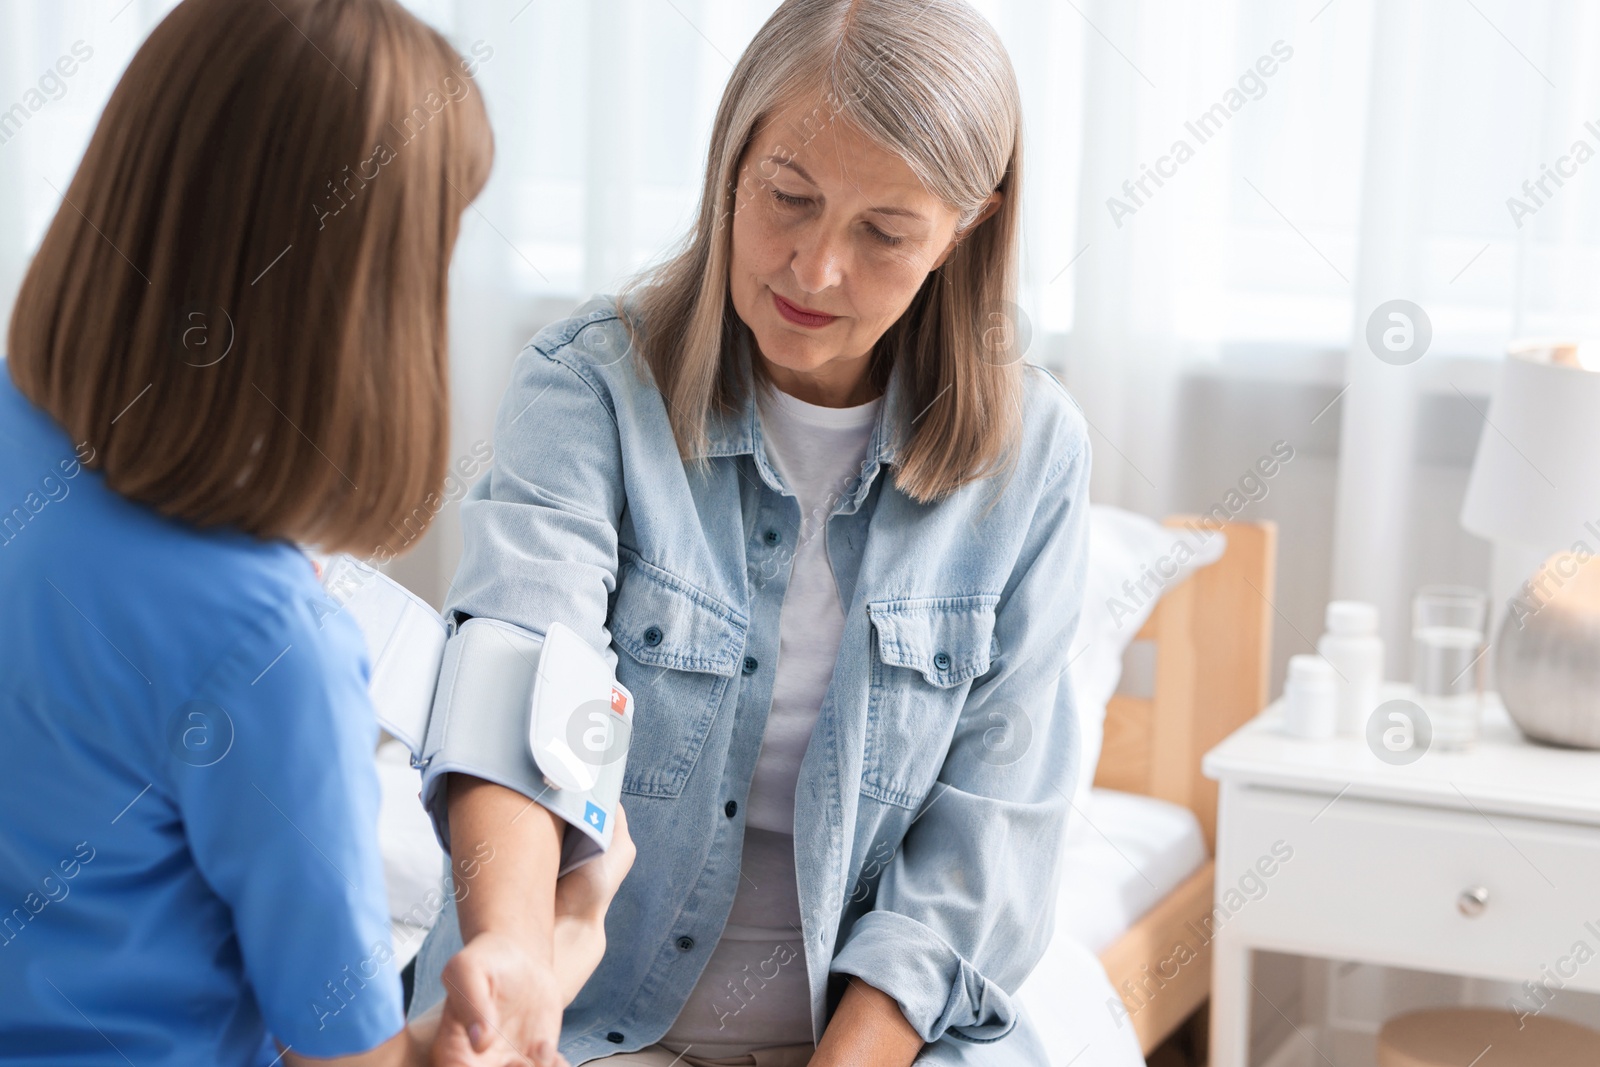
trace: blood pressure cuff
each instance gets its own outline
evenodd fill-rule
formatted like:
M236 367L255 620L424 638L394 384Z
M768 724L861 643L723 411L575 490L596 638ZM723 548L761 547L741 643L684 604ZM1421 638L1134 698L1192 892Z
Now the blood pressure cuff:
M548 800L550 790L529 751L528 735L532 693L544 639L539 635L499 620L477 617L468 619L446 643L421 757L423 802L443 848L450 849L445 776L451 773L462 773L504 786L535 800Z
M422 799L443 848L450 849L446 774L462 773L509 788L537 802L566 823L559 872L564 874L610 847L632 719L632 695L614 681L604 659L571 630L554 622L543 637L500 620L473 617L461 625L445 646L422 756ZM576 752L567 738L581 737Z
M331 602L324 610L347 613L361 628L370 658L369 692L379 725L409 748L413 764L422 771L421 797L442 847L450 849L446 775L460 772L512 789L541 804L580 832L564 834L562 873L609 847L620 792L622 763L631 733L632 695L614 681L606 661L571 630L555 622L544 636L496 619L475 616L453 629L425 602L376 569L346 556L331 559L323 569L322 582ZM544 672L539 667L545 646L556 649ZM535 741L546 764L542 771L532 754ZM581 738L575 751L568 738Z

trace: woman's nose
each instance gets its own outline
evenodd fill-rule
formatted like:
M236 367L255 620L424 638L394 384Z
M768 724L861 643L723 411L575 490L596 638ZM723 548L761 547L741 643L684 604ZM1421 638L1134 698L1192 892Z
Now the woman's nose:
M841 243L829 232L820 230L813 233L796 248L791 263L791 268L800 287L807 293L818 293L841 284L843 271L843 255Z

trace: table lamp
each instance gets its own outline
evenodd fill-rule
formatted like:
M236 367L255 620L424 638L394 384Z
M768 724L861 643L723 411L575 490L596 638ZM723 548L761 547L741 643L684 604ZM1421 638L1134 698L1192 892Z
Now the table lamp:
M1514 345L1504 363L1477 450L1460 518L1466 530L1492 541L1515 543L1551 556L1508 603L1494 648L1497 684L1507 712L1528 737L1548 743L1600 749L1600 347L1574 342L1534 341Z

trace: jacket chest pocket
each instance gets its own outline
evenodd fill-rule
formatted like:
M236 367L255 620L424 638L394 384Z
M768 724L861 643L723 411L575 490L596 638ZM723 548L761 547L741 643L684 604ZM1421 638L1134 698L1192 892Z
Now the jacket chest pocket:
M957 597L909 599L869 603L868 612L872 627L871 683L862 780L863 792L884 802L910 808L919 807L938 775L972 681L989 670L993 653L996 594Z
M699 756L726 690L740 662L747 626L732 610L670 573L637 558L624 558L608 625L618 652L617 677L634 695L636 710L623 781L624 793L660 797L678 797Z

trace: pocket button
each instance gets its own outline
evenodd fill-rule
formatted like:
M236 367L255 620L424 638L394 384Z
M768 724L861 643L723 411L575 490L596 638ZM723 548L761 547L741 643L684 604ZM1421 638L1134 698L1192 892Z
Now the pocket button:
M660 645L663 639L663 632L659 627L652 625L645 630L643 635L645 642L648 646L653 647Z
M934 664L938 670L945 671L949 669L951 665L951 658L947 652L941 651L934 656Z

